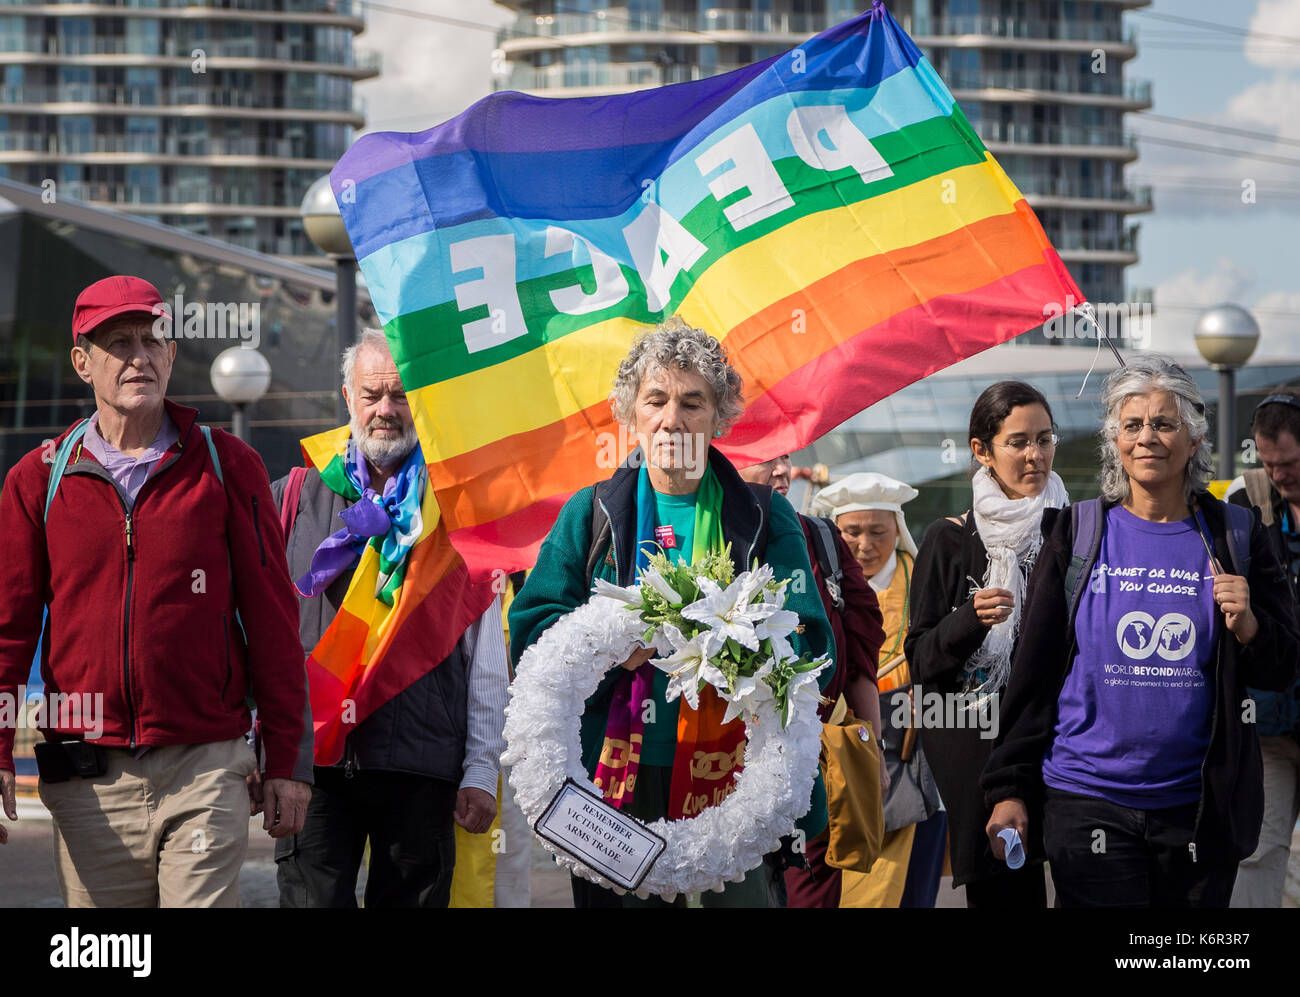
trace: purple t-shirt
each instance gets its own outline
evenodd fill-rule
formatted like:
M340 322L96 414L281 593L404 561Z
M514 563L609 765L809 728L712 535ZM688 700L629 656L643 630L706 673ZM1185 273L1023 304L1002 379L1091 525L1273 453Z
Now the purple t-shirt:
M1208 748L1214 696L1215 655L1221 627L1206 548L1192 519L1167 524L1144 520L1116 505L1108 509L1098 562L1082 596L1076 620L1078 652L1059 696L1055 737L1043 760L1044 784L1059 790L1100 797L1116 804L1141 809L1155 809L1193 803L1200 797L1202 761Z

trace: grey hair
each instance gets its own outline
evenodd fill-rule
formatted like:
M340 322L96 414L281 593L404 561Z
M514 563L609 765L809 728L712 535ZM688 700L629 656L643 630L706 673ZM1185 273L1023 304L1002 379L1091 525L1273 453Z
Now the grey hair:
M719 421L719 429L724 432L743 414L743 383L741 377L729 363L726 351L718 340L701 330L690 326L680 317L672 316L640 337L620 364L609 399L616 420L627 427L632 424L636 397L643 379L650 371L673 368L694 372L708 383L712 392Z
M1204 490L1214 474L1204 401L1194 381L1181 366L1168 357L1147 353L1126 358L1126 366L1112 372L1103 383L1101 399L1105 412L1101 432L1101 495L1106 501L1121 503L1130 496L1130 482L1122 464L1116 439L1119 431L1119 411L1129 399L1160 390L1168 391L1174 396L1180 419L1189 431L1191 440L1198 441L1186 465L1183 492L1185 500L1191 505L1194 494Z
M367 348L378 349L386 356L391 356L390 348L385 334L382 330L371 328L365 328L360 334L356 342L345 349L342 355L340 367L342 378L342 382L350 391L354 390L353 380L357 356Z

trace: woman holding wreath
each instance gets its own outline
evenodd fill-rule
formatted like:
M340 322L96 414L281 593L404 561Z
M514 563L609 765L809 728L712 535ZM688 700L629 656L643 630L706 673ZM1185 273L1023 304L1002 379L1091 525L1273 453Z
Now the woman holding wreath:
M789 502L766 486L749 486L710 441L722 436L742 413L741 380L717 340L673 317L640 339L621 363L610 398L614 415L639 445L609 480L577 492L565 505L539 553L536 566L509 610L513 662L556 621L587 602L595 577L630 586L650 553L662 550L672 561L696 562L703 554L729 546L736 573L749 569L754 560L771 565L777 579L806 579L789 587L786 608L798 614L804 629L791 640L796 652L816 656L836 650L814 585L801 527ZM738 719L723 725L724 705L708 685L700 694L698 711L665 697L667 675L649 663L654 650L642 649L611 670L585 705L580 726L584 765L609 804L642 821L689 818L729 794L745 750L744 723ZM705 893L704 906L767 906L766 874L761 866L721 893ZM572 879L575 907L659 906L665 902L612 892L576 877ZM818 779L810 811L799 826L811 838L826 827L825 808Z

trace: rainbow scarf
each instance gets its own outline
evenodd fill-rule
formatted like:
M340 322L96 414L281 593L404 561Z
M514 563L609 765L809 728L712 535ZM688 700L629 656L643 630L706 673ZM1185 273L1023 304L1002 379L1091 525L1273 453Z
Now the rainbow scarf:
M399 565L391 560L378 536L363 545L340 609L306 660L318 765L332 765L341 758L346 735L384 703L424 675L449 655L466 628L484 613L495 597L491 585L472 582L465 564L450 542L432 489L424 488L416 511L405 518L408 524L419 518L419 531ZM350 431L346 426L302 440L304 457L321 475L327 486L341 495L346 481Z
M693 711L684 701L680 704L669 801L669 820L686 817L720 801L734 789L734 782L742 767L745 742L745 725L737 719L723 725L726 706L709 685L699 695L699 708ZM643 704L652 697L657 667L648 663L618 677L613 690L605 737L593 781L608 802L620 809L630 805L634 796L644 732ZM711 467L705 468L696 499L690 563L698 562L709 551L722 549L722 489ZM655 547L655 501L646 466L642 464L638 479L636 568L648 567L648 555ZM715 765L713 759L722 759L726 764Z
M308 572L295 583L299 593L308 598L317 596L358 559L368 544L379 553L379 574L375 596L391 606L402 583L408 554L424 530L421 504L426 490L427 472L418 444L386 483L382 495L371 489L368 464L354 446L349 446L342 462L332 459L321 473L324 485L353 504L339 514L346 527L325 539L315 552Z
M797 450L887 395L939 369L1041 325L1047 310L1085 301L1020 192L989 153L935 71L880 3L789 52L715 78L609 97L553 99L508 92L492 94L447 123L416 134L372 133L357 140L332 171L333 188L410 402L434 489L453 541L477 572L529 566L567 496L607 475L633 448L611 416L606 396L617 366L644 327L675 313L720 339L744 381L746 410L720 449L739 466Z

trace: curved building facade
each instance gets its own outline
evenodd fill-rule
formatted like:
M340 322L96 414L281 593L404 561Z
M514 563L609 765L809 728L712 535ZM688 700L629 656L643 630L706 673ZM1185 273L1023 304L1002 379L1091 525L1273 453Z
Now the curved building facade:
M378 58L354 51L353 39L365 29L361 4L353 0L127 0L67 3L0 0L0 176L43 189L50 198L67 197L132 213L264 253L319 258L302 231L297 211L308 185L334 165L365 120L353 84L379 74Z
M1025 195L1088 300L1101 303L1150 302L1150 292L1125 293L1124 269L1138 261L1137 228L1131 218L1152 209L1151 189L1128 187L1123 168L1138 157L1134 139L1124 131L1124 114L1151 107L1150 84L1125 78L1125 65L1138 51L1123 21L1124 10L1148 6L1151 0L892 0L887 7L935 66L984 142ZM811 36L870 7L854 0L627 0L618 8L583 0L497 0L518 13L499 38L497 87L559 97L624 92L711 76L785 52Z

